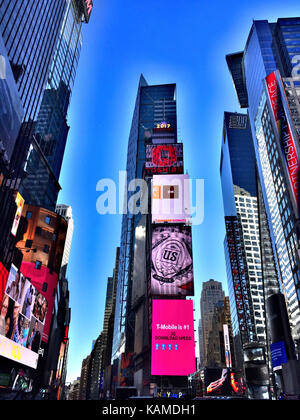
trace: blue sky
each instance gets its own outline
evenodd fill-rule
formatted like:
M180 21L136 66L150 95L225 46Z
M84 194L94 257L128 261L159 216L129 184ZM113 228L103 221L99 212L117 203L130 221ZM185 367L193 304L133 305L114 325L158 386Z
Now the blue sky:
M225 234L219 168L223 115L224 111L240 111L225 59L225 54L243 50L253 19L266 19L274 22L279 17L299 16L299 1L265 0L240 1L236 0L220 1L196 0L95 0L90 23L83 27L83 46L71 103L68 120L71 127L66 148L60 181L62 188L58 202L73 206L74 234L68 272L70 293L71 317L70 340L67 381L73 381L80 374L82 359L90 353L92 342L102 331L107 277L112 275L116 247L120 245L121 215L99 215L96 210L96 201L100 194L96 190L96 184L100 179L111 178L117 183L120 170L125 170L128 138L140 74L142 73L149 84L177 83L178 137L183 140L185 168L193 179L205 179L205 211L203 224L193 227L193 241L196 319L198 323L201 287L202 283L212 278L222 282L227 295L227 283L224 257L223 242Z

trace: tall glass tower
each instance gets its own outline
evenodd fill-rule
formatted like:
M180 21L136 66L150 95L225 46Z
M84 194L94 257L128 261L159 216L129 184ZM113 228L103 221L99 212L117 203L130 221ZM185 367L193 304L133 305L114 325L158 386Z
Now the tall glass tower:
M258 342L267 345L267 337L265 313L265 297L277 292L279 288L279 283L274 258L270 235L266 223L266 215L263 201L259 193L260 187L257 176L255 156L248 115L244 114L225 112L222 145L220 169L223 195L226 235L224 243L233 331L237 363L241 365L241 350L245 344Z
M176 85L175 84L155 85L148 85L143 76L141 75L139 83L137 96L129 138L126 169L127 171L127 186L134 178L142 178L146 158L145 153L145 145L148 139L155 137L155 127L165 121L172 127L173 137L177 141ZM120 357L123 352L128 352L133 351L134 341L134 332L135 314L131 309L132 279L134 252L134 232L141 218L141 214L134 215L129 213L123 215L122 223L119 268L118 280L116 298L116 306L114 326L114 332L112 352L112 362ZM126 192L125 197L126 206L133 192Z
M253 22L244 51L226 56L241 107L248 109L251 130L262 194L266 209L270 232L283 294L284 293L293 337L297 343L300 339L300 274L299 185L300 151L299 136L300 132L299 105L300 79L299 69L300 35L300 18L283 18L274 23L270 23L265 20Z
M83 19L77 4L71 0L67 0L63 21L59 32L46 88L44 92L39 113L34 124L30 147L25 168L25 176L20 187L20 193L26 201L36 205L54 210L60 188L58 182L69 129L67 122L67 113L70 101L71 92L74 84L82 43L82 34L81 30Z

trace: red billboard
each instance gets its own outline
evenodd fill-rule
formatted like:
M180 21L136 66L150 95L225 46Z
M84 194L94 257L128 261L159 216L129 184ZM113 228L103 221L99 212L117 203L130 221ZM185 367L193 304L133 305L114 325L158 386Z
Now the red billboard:
M195 354L194 324L193 309L193 301L189 300L153 300L152 313L152 346L151 375L179 376L186 376L196 371Z
M47 313L44 322L44 326L42 336L42 340L47 344L51 325L52 313L55 299L58 280L58 276L54 271L51 275L49 268L42 266L36 268L35 264L30 262L23 261L21 267L21 271L25 277L28 277L33 285L43 297L45 297L48 305L47 309Z
M282 87L282 83L280 75L277 70L266 77L266 84L268 95L277 129L284 162L289 178L291 188L297 208L298 213L299 215L299 177L300 167L299 158L296 145L296 142L293 136L292 131L283 102L287 103L284 91Z
M173 144L152 144L146 146L146 155L145 172L147 175L158 174L183 174L183 145L180 143Z

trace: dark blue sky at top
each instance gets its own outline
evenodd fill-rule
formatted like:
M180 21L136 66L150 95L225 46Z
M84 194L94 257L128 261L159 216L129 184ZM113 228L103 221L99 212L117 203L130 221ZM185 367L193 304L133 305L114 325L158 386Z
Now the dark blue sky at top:
M102 331L107 277L112 276L116 247L120 245L121 215L99 215L96 210L96 201L100 194L95 187L100 179L109 178L115 181L118 188L119 170L125 170L128 139L139 79L141 72L149 84L177 83L177 105L179 138L183 140L185 169L192 179L205 179L205 211L203 224L193 227L193 251L194 259L196 326L198 326L201 284L211 278L223 283L224 290L228 294L223 244L225 232L219 168L223 118L224 111L240 111L224 55L243 50L253 19L266 19L274 22L279 17L299 16L299 1L265 0L237 0L219 1L197 0L95 0L90 23L83 27L83 45L69 112L68 121L71 127L66 148L60 181L62 188L58 202L73 206L74 234L68 272L70 294L71 316L70 341L67 380L71 381L80 375L82 359L90 353L93 341Z

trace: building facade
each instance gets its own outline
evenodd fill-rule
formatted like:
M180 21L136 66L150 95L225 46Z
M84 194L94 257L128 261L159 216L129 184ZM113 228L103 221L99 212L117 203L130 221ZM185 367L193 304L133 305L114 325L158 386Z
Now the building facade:
M250 124L258 171L276 263L280 280L280 285L285 296L293 338L297 344L299 337L300 314L299 303L299 273L299 196L298 192L299 178L299 137L298 94L299 74L300 18L283 18L274 23L270 23L266 20L253 22L244 51L226 56L240 102L240 106L248 110Z
M140 79L129 139L126 168L127 174L127 185L134 179L143 177L143 171L146 159L145 152L145 143L152 134L152 129L163 121L167 120L172 127L173 136L177 137L176 96L176 88L175 84L165 85L149 86L142 75ZM121 233L120 257L116 301L116 310L114 324L114 333L112 355L112 361L120 357L123 352L128 352L133 351L134 341L134 331L135 315L131 308L132 286L131 280L133 269L134 247L134 232L136 227L139 222L141 215L134 215L127 212L123 215ZM126 206L133 192L129 192L125 197L125 204Z

